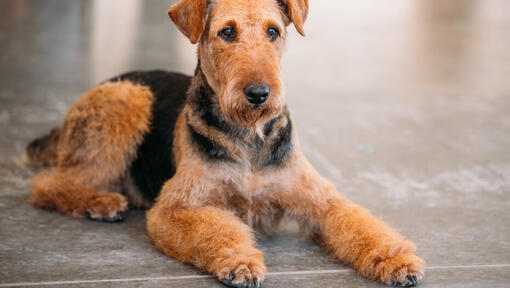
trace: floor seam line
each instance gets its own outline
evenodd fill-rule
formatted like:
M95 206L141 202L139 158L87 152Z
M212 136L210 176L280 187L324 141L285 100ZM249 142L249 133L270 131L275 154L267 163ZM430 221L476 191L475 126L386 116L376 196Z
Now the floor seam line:
M57 281L29 282L0 283L0 287L21 287L32 286L76 284L112 283L113 282L135 282L146 281L169 280L200 279L208 279L216 278L212 275L185 275L181 276L173 276L151 277L126 278L108 279L77 280ZM334 274L339 273L356 272L352 269L334 269L332 270L311 270L291 271L271 272L267 273L267 276L294 275ZM479 264L475 265L439 265L426 267L425 270L467 269L480 268L510 268L510 264Z

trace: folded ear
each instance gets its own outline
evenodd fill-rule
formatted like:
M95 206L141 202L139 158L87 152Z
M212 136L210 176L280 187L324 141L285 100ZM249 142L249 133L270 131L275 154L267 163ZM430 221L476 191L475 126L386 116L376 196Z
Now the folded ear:
M176 4L169 9L168 14L172 20L181 32L187 37L188 37L192 44L196 44L199 40L205 28L206 21L207 7L207 0L182 0Z
M293 22L296 29L302 36L305 36L305 33L303 29L303 25L306 19L308 12L308 0L284 0L283 2L286 4L287 8L288 15L291 21Z

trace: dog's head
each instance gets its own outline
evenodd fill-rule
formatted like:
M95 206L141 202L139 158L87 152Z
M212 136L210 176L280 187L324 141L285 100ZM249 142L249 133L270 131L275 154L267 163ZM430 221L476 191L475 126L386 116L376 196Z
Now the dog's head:
M304 35L303 26L308 10L308 0L182 0L168 10L169 15L179 29L193 44L198 43L198 55L202 70L209 84L215 92L223 114L229 120L241 125L256 128L278 114L284 106L285 98L285 89L280 76L280 62L287 34L286 27L292 22L300 34Z

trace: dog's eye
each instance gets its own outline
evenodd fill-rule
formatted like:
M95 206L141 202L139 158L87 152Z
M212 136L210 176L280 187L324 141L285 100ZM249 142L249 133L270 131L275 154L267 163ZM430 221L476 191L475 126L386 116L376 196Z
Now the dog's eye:
M267 29L266 33L269 38L271 42L276 40L279 36L279 31L276 27L272 26Z
M235 38L235 33L236 35L234 28L230 27L226 27L219 32L218 31L218 36L219 36L224 39L224 40L228 42L232 42Z

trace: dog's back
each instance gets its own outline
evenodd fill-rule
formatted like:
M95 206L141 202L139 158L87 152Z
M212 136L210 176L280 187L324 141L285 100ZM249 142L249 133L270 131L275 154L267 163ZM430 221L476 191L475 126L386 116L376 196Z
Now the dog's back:
M173 130L178 114L186 99L186 93L191 81L191 77L182 74L156 70L151 71L139 71L129 72L110 79L105 82L112 82L127 81L148 87L154 96L152 107L150 131L145 135L142 143L138 148L135 159L130 165L128 173L136 186L146 200L152 201L158 194L164 182L173 176L175 172L175 161L172 149L173 141ZM55 128L47 135L34 139L27 147L28 160L32 164L51 166L57 165L59 136L61 129Z
M175 172L175 160L172 149L174 124L186 98L186 93L191 81L191 77L181 74L158 70L145 72L132 72L121 75L110 80L111 81L129 81L147 86L150 88L155 97L152 107L152 116L150 132L145 135L143 143L139 146L136 158L130 168L130 175L134 183L147 200L153 200L158 194L164 182L173 176Z

